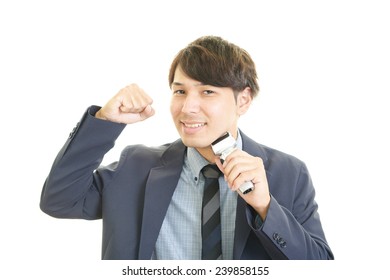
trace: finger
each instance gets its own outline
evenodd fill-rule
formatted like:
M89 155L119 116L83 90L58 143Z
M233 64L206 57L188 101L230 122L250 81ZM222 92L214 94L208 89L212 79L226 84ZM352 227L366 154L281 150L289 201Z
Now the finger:
M225 174L229 176L230 177L232 177L231 180L238 176L241 172L252 169L256 168L254 165L253 160L251 157L245 156L236 156L231 158L226 162L228 163L224 162L224 164Z
M145 110L146 106L149 105L148 103L144 102L145 101L141 98L136 96L129 96L122 101L121 110L122 112L129 113L140 113Z
M142 89L136 84L131 84L119 91L117 97L120 102L121 106L121 111L124 112L140 113L145 110L145 108L153 103L153 99Z
M250 174L253 174L252 166L248 165L244 166L240 165L239 167L235 167L230 173L226 173L225 177L228 184L232 189L236 190L240 185L246 181L250 181L252 179Z
M242 173L238 176L235 179L232 184L232 189L234 190L238 190L241 186L242 185L246 182L248 182L253 181L253 177L254 179L256 175L256 171L254 170L252 171L250 171Z
M241 150L237 149L231 153L225 160L223 164L224 168L230 166L230 167L236 164L240 161L246 158L250 158L252 156Z
M132 111L132 107L129 107L122 105L121 104L120 109L119 107L121 113L131 113Z
M143 111L139 114L141 120L144 120L154 115L155 113L155 111L151 105L147 105Z

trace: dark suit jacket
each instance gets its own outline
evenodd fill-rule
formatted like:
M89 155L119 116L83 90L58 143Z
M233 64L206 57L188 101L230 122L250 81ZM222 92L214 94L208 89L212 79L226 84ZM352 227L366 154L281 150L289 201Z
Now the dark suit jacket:
M114 145L115 141L126 125L113 123L94 118L94 113L100 108L93 106L84 114L82 119L71 133L68 140L57 156L43 187L40 206L45 213L60 218L103 219L102 259L150 259L166 212L182 171L184 155L186 149L181 140L155 148L138 145L126 147L122 153L119 161L105 167L99 166L104 156ZM255 212L238 196L233 259L333 259L332 253L326 241L317 210L317 205L314 199L315 192L305 164L293 157L254 142L241 132L244 151L263 159L272 197L267 217L259 229L254 228Z

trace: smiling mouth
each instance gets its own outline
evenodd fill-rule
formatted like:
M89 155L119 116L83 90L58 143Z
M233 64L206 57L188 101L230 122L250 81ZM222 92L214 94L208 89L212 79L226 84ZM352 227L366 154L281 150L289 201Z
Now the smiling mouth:
M205 125L205 123L197 124L188 124L184 123L185 127L192 128L197 128L201 127Z
M188 128L198 128L202 127L206 125L206 123L190 123L182 122L183 125Z

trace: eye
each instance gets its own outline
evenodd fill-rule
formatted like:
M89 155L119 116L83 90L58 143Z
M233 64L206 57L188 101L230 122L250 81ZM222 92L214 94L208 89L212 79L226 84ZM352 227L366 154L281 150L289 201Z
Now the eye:
M179 95L182 95L186 92L183 90L176 90L172 93Z
M205 95L209 95L215 93L215 91L211 90L206 90L203 92Z

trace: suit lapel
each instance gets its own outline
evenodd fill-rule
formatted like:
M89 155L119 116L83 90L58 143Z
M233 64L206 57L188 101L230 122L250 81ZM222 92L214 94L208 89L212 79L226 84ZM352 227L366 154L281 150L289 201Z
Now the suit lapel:
M246 213L245 213L247 205L245 201L239 196L238 195L237 202L236 218L235 227L234 243L233 254L233 260L240 259L248 238L251 229L248 225L246 217Z
M244 200L238 195L237 202L236 218L235 229L234 246L233 253L233 259L241 259L241 257L248 239L251 229L248 222L246 215L246 210L248 206ZM262 147L257 143L252 140L241 131L240 132L243 146L242 147L243 150L252 155L262 158L266 171L267 169L267 157Z
M184 157L185 147L179 139L171 145L164 153L162 156L162 164L159 166L151 169L146 185L141 234L139 253L139 259L150 259L152 255L158 235L173 194L177 185L182 169Z

